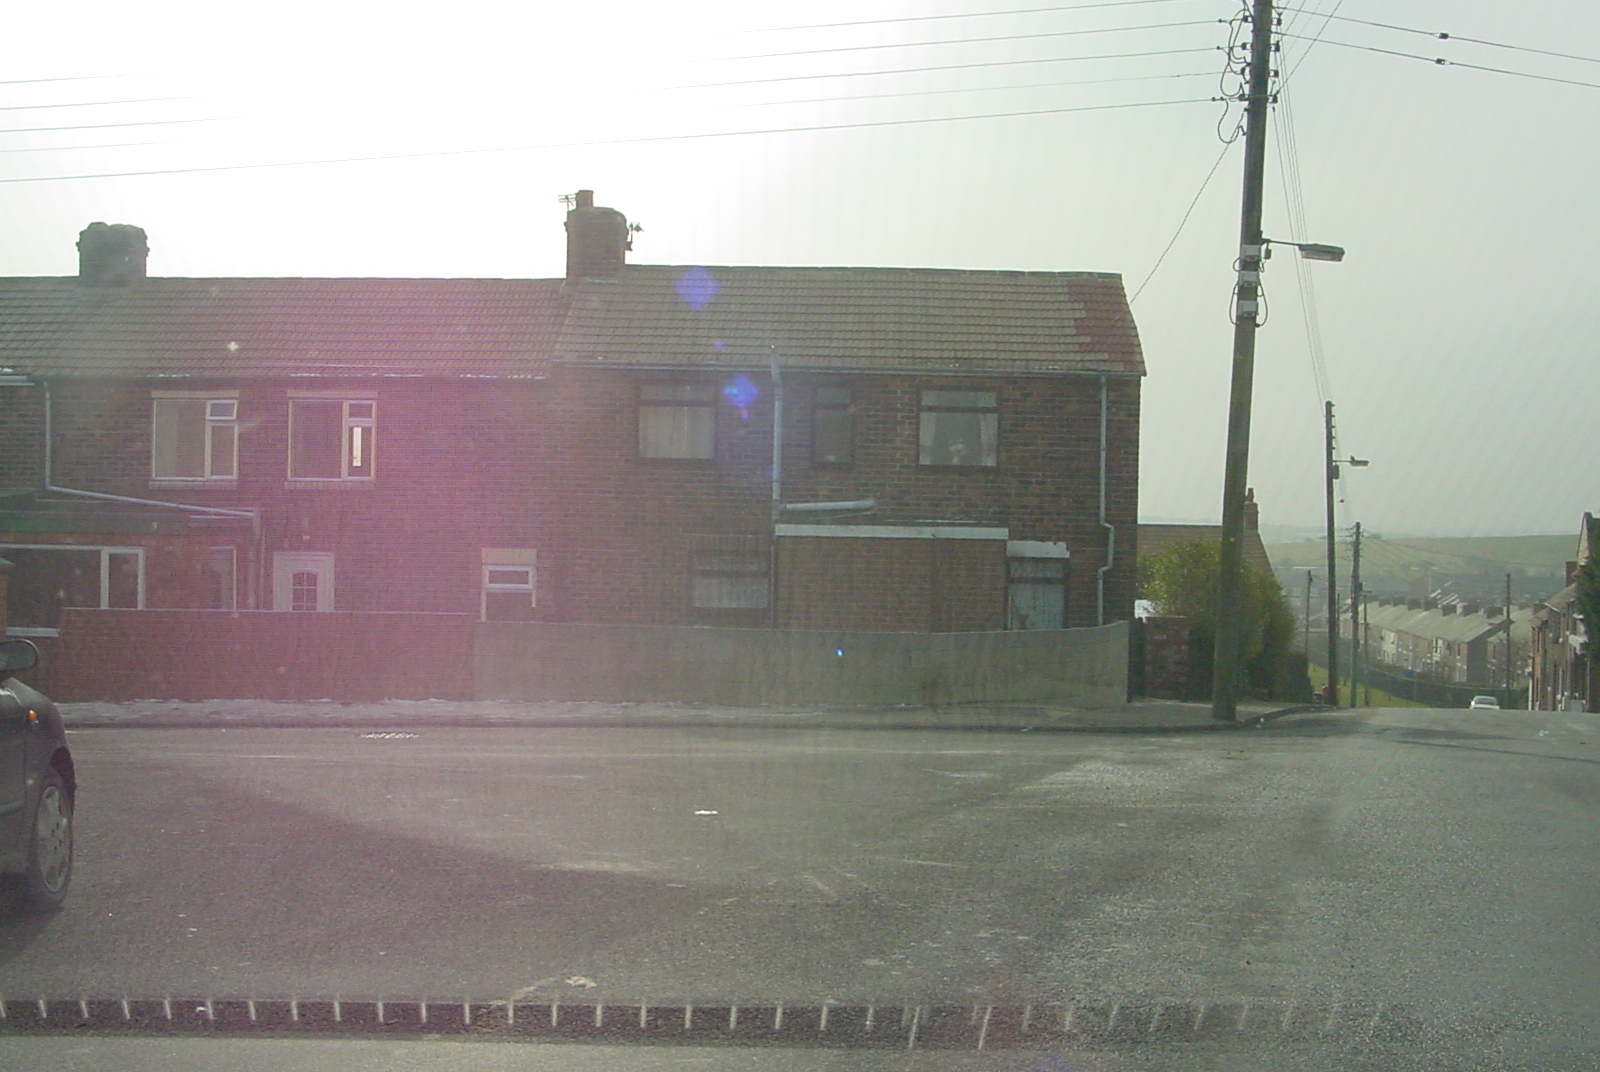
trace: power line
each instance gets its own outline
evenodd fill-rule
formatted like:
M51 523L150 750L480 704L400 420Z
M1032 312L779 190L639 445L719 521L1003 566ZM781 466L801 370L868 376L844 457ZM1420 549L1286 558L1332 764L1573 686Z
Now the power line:
M1327 44L1402 58L1418 60L1439 66L1449 66L1519 77L1542 81L1600 89L1600 83L1592 83L1576 80L1498 68L1450 60L1445 58L1431 57L1345 42L1328 40ZM1300 39L1295 35L1286 34L1282 36Z
M970 12L885 19L880 19L780 27L764 27L733 31L742 34L869 26L983 17L996 17L1134 6L1156 3L1182 2L1182 0L1111 0L1104 2L991 12Z
M761 107L912 97L1064 87L1213 76L1214 71L1201 71L1154 75L1125 76L1110 78L1032 83L1012 85L968 87L948 89L919 90L885 93L856 94L828 97L791 100L750 102L739 107Z
M1218 48L1211 47L1176 49L1084 56L1055 57L907 68L877 71L825 73L695 84L673 87L679 89L706 89L824 79L853 78L980 69L997 67L1168 56L1216 52Z
M1129 300L1130 305L1136 302L1174 246L1191 216L1200 199L1223 160L1234 143L1228 141L1206 175L1180 221L1173 235L1145 278Z
M793 127L610 139L592 141L387 154L291 161L273 161L257 163L85 174L0 178L0 184L9 184L140 177L270 169L275 168L389 161L509 152L640 144L777 134L806 133L940 123L1048 116L1075 113L1215 102L1212 98L1191 98L1178 100L1137 102L973 115L930 117L837 124L818 124Z
M1325 15L1319 12L1312 12L1314 17L1323 17L1322 25L1310 42L1295 61L1293 66L1289 71L1280 81L1280 91L1286 88L1289 82L1312 50L1321 40L1330 25L1330 21L1342 6L1345 0L1338 0L1329 14ZM1304 9L1297 9L1296 13L1303 13Z
M151 103L160 103L196 99L192 97L166 97L160 98L129 99L110 101L80 102L0 106L0 111L15 111L89 107L113 107L121 105Z
M150 126L157 125L170 125L227 121L222 118L192 118L186 119L153 120L118 123L108 123L45 127L0 129L0 135L27 133L53 132Z
M1278 133L1278 160L1280 177L1290 221L1291 239L1303 242L1308 240L1307 219L1291 102L1285 89L1280 88L1277 108L1273 114ZM1331 395L1315 295L1314 277L1304 258L1293 258L1301 299L1301 308L1319 406L1327 402Z
M0 80L0 86L13 85L23 85L78 81L101 80L127 77L127 75L113 75L68 76L30 79Z
M1111 27L1039 32L1026 34L916 42L895 42L725 57L720 57L719 62L736 62L748 60L760 60L893 49L1026 41L1147 30L1188 27L1220 24L1223 20L1211 19L1124 27Z
M90 145L22 147L12 148L0 148L0 154L28 153L39 152L65 152L112 149L130 147L142 147L160 143L150 142L134 142L132 143L113 143Z
M1600 63L1600 58L1559 52L1464 36L1447 32L1438 32L1354 18L1329 15L1328 19L1419 35L1441 40L1459 41L1507 50L1591 63Z

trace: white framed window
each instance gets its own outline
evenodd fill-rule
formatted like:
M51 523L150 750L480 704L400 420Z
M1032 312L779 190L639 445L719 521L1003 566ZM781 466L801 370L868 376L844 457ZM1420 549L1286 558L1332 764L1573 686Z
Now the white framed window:
M483 549L481 555L480 621L527 621L533 619L536 605L536 551L532 549Z
M238 392L204 392L158 391L152 393L152 435L151 478L158 481L209 482L231 482L236 480L238 464Z
M638 450L640 458L679 459L710 459L714 457L714 438L716 391L712 386L679 383L673 384L640 384L638 411Z
M997 465L998 427L997 393L992 391L946 390L926 390L921 392L921 406L919 428L919 464L939 466L973 466L992 467Z
M11 544L0 546L0 555L11 561L14 567L8 578L8 634L23 636L57 636L62 608L141 609L145 606L144 549L133 547L65 545Z
M295 392L289 398L289 479L297 481L371 481L374 477L376 438L376 399L315 392Z

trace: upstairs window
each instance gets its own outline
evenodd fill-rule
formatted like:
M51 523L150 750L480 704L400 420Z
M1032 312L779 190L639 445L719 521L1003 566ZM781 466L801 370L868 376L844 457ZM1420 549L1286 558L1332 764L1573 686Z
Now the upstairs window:
M238 453L238 401L236 395L181 392L156 392L152 399L152 480L233 482L237 477Z
M367 481L373 479L375 454L376 404L375 400L317 396L290 398L289 477L293 480L330 481Z
M992 467L997 465L998 425L997 393L989 391L928 390L921 392L921 408L919 428L919 464L936 466L973 466Z
M836 386L820 386L816 389L813 413L812 460L815 465L847 466L853 463L854 424L855 410L851 388Z
M683 459L710 459L714 457L714 435L716 391L712 386L681 384L642 384L639 389L638 448L640 458Z

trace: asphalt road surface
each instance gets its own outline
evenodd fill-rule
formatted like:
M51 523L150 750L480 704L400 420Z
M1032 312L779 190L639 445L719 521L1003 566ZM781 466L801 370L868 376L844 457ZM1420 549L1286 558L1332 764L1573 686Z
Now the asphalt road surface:
M1166 737L832 731L423 728L406 735L349 729L86 730L71 737L81 776L78 867L69 908L51 919L0 921L0 997L494 998L575 1004L973 1006L1150 1018L1135 1038L947 1050L555 1045L444 1040L0 1038L0 1068L662 1068L1110 1070L1114 1069L1581 1068L1600 1054L1600 856L1594 831L1600 792L1600 718L1571 714L1381 711L1288 719L1265 730ZM1231 1026L1199 1037L1155 1029L1155 1021L1209 1015Z

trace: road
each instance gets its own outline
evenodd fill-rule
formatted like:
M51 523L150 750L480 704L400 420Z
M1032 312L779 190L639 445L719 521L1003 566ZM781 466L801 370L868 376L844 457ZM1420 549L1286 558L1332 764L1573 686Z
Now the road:
M1130 1047L1082 1046L1062 1069L1233 1068L1375 1067L1572 1068L1600 1051L1600 856L1593 833L1600 792L1600 719L1568 714L1377 711L1294 718L1261 731L1156 737L1068 734L714 730L428 728L397 735L349 729L88 729L71 737L81 775L79 866L69 909L52 919L0 922L0 996L471 997L571 1003L990 1005L1253 1010L1301 1029L1184 1042L1155 1034ZM990 1054L880 1054L722 1049L703 1068L1056 1068L1022 1048ZM455 1067L453 1043L173 1040L148 1046L355 1048L333 1063L357 1068L359 1046L397 1067ZM0 1039L17 1067L72 1067L64 1039ZM87 1068L132 1040L71 1039ZM640 1069L703 1051L641 1047L628 1058ZM572 1048L523 1045L517 1068L545 1067L532 1056Z

